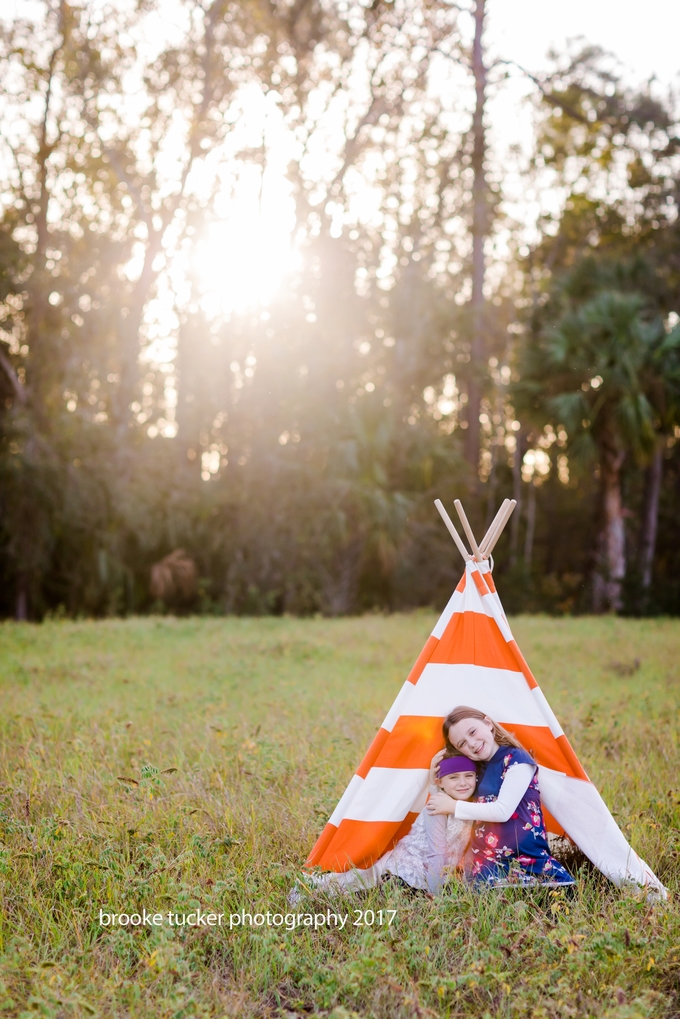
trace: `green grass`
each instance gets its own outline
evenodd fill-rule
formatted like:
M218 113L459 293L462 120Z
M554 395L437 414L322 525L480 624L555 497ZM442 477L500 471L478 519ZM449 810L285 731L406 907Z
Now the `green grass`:
M676 903L656 908L583 868L575 900L539 900L525 892L479 894L461 885L436 901L385 889L333 906L336 910L396 908L393 925L320 930L99 927L99 910L133 913L140 910L289 912L285 898L303 861L390 705L433 623L429 613L336 620L158 618L0 626L0 904L0 1014L11 1016L190 1016L475 1017L639 1017L680 1015L680 920ZM676 894L678 886L680 787L678 652L680 621L531 618L516 619L514 633L582 761L634 846ZM299 908L326 912L326 899ZM630 675L619 675L638 657L642 666Z

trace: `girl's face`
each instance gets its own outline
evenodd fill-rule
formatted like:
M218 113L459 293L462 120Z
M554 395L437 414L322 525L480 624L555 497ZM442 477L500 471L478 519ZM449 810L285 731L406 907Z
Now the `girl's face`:
M438 779L439 784L442 790L451 797L458 800L465 800L472 796L476 788L477 774L473 771L448 774Z
M494 755L498 748L491 725L491 720L487 716L483 720L472 718L465 718L450 726L448 732L448 739L451 745L461 753L474 760L487 761Z

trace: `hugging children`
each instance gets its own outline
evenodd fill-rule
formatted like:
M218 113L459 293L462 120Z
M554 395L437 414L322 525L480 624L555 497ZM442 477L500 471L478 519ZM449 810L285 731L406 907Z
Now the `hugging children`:
M312 884L331 892L351 892L372 887L386 880L395 880L414 889L437 892L447 877L461 867L470 842L472 822L456 818L449 813L431 816L424 809L415 820L409 832L369 868L312 876ZM469 799L474 794L477 782L477 763L456 752L445 750L439 753L430 770L430 795L444 794L449 802Z
M443 731L446 747L435 755L430 766L430 797L408 833L368 869L313 876L313 884L331 891L353 891L374 886L385 879L395 879L413 888L436 894L450 876L458 872L477 884L501 887L509 884L561 886L575 884L570 874L550 853L541 806L536 762L510 733L478 709L460 705L444 720Z
M462 753L483 765L474 802L461 802L460 798L448 795L445 789L430 797L425 811L434 818L442 815L473 823L470 855L465 860L465 876L476 882L500 888L508 884L562 886L576 883L568 871L551 855L542 811L538 781L538 767L532 757L509 732L478 709L460 705L451 712L443 723L443 733L449 751L434 756L431 766L431 774L446 754ZM433 842L433 867L441 856ZM441 846L441 822L435 832Z

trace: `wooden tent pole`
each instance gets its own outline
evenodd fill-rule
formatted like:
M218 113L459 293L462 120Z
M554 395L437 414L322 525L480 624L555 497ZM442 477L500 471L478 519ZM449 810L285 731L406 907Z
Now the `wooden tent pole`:
M461 503L460 500L455 500L454 505L461 521L463 528L470 543L474 557L477 562L481 562L483 558Z
M516 500L510 500L505 508L504 514L495 533L485 548L485 555L489 556L500 537L517 504Z
M479 547L483 555L486 553L486 548L489 543L495 534L497 528L503 515L504 511L509 500L505 498L481 542Z
M449 515L440 500L436 499L434 503L443 521L462 556L466 563L470 560L470 555L458 533Z

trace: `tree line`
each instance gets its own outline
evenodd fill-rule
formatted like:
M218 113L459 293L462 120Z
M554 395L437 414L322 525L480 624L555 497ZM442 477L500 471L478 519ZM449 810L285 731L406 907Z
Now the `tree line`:
M156 611L336 614L442 603L461 567L431 502L462 497L474 526L482 530L506 495L519 505L494 557L505 604L511 611L673 613L680 610L676 505L680 483L680 250L677 110L654 82L633 89L621 78L611 56L581 42L551 56L540 74L490 56L485 46L486 3L405 2L181 0L171 25L160 1L102 6L47 0L34 14L2 22L2 221L0 225L0 612L21 619ZM264 188L278 155L269 123L287 137L285 173L297 259L270 300L227 309L210 293L195 254L221 215L225 192L247 173ZM520 220L507 199L507 166L489 139L489 103L516 77L527 83L533 127L531 150L512 157L527 196L549 189L554 201L533 224Z

